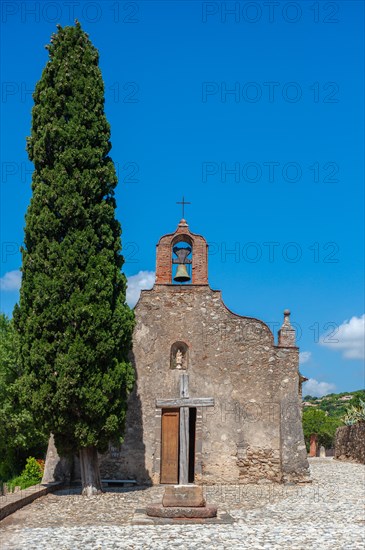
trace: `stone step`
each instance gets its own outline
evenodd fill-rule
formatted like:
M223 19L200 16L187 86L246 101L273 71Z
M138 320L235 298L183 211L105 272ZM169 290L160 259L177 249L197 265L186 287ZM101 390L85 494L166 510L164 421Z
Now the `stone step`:
M192 519L209 518L213 518L217 516L217 507L213 506L195 507L165 507L159 503L154 504L146 506L146 512L148 516L153 517L181 519L187 518Z

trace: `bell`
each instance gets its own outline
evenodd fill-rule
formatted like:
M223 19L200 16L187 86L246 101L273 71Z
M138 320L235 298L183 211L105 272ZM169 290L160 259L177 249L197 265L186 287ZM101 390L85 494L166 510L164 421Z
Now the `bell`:
M179 282L186 282L190 280L190 277L184 264L179 264L177 268L176 274L174 278L174 281Z

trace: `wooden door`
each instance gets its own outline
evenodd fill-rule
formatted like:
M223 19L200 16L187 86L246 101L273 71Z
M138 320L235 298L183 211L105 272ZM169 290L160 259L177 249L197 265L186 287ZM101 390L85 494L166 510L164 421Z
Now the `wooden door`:
M179 452L179 409L163 409L162 412L161 439L161 470L160 483L171 484L178 484Z

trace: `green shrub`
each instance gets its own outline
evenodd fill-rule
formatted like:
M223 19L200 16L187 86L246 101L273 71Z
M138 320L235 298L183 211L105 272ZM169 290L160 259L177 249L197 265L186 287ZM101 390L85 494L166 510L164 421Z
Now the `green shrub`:
M42 478L42 467L33 456L26 459L26 465L24 469L20 475L14 478L7 482L7 484L9 491L13 491L16 486L18 486L22 489L25 489L33 485L36 485L40 483Z
M360 397L358 406L351 405L347 410L345 416L344 414L343 420L346 425L351 425L361 421L365 421L365 401L363 401Z

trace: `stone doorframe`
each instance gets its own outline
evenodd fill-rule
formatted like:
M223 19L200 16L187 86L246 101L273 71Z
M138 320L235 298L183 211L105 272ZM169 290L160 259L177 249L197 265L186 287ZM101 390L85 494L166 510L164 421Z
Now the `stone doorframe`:
M162 408L155 408L155 447L153 459L153 469L151 477L153 484L160 484L161 458L161 437L162 415ZM203 407L196 407L196 422L195 445L195 462L194 483L198 484L202 482L202 444L203 440L202 427L202 411Z

